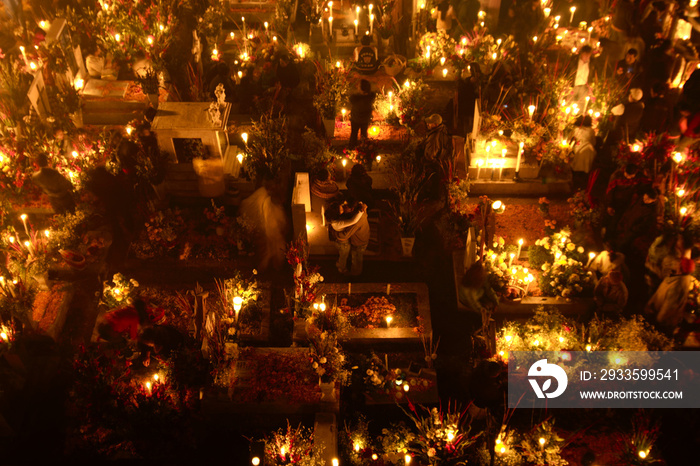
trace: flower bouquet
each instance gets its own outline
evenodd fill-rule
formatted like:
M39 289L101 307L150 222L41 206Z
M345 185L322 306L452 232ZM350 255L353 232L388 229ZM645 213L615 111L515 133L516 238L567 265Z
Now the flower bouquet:
M264 464L272 466L292 465L301 466L316 466L320 464L325 464L322 455L324 447L322 444L314 442L312 431L299 425L296 429L292 429L288 422L287 429L281 429L274 432L265 439L265 460Z
M120 273L118 273L113 276L111 281L105 281L103 285L103 291L101 301L104 304L110 309L132 304L133 300L137 294L139 283L134 279L128 279Z

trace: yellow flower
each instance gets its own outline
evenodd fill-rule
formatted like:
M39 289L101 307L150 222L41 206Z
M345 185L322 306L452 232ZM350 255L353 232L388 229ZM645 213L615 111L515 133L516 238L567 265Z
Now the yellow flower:
M566 247L568 251L574 251L576 248L574 244L572 243L568 243Z

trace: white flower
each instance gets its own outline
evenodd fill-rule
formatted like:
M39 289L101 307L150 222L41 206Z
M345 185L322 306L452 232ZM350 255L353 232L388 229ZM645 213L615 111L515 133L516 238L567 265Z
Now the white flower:
M323 358L320 358L319 362L322 364L326 364L327 362L327 358L325 357L321 357Z
M580 246L577 248L577 252L580 253L584 253L584 248Z
M427 453L428 455L428 457L434 457L436 455L436 451L435 448L430 448Z
M259 272L255 269L253 269L252 273L254 274L252 275L257 275L258 273Z
M314 369L318 368L319 364L316 362L315 361L312 365L312 366Z

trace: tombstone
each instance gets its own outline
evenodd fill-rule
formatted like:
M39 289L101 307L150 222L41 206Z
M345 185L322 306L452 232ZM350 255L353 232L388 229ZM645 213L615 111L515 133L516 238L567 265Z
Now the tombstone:
M169 156L170 161L166 178L166 186L169 193L177 196L188 197L214 197L223 194L222 185L225 169L225 156L229 146L226 130L231 109L231 103L226 103L220 110L219 122L213 123L209 115L210 102L164 102L159 105L158 111L151 127L157 136L159 148ZM196 158L203 159L198 164L201 176L196 173L193 164Z

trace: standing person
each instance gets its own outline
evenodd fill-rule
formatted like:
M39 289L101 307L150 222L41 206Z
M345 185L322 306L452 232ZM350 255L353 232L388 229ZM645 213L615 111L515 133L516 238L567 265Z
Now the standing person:
M377 72L379 64L378 53L377 48L371 46L371 37L368 35L363 35L360 40L361 45L354 50L355 69L361 74L366 75L372 75Z
M279 55L277 68L276 71L276 76L278 83L278 88L276 98L282 103L283 109L287 108L293 91L297 88L301 80L299 71L296 65L287 53L285 51Z
M325 212L326 216L326 221L329 225L329 236L335 241L339 251L339 258L336 264L338 271L343 274L348 272L347 265L347 261L351 251L351 247L350 238L355 231L350 231L362 218L366 211L366 207L363 203L356 204L353 199L332 203Z
M618 83L623 86L639 84L635 82L640 72L640 69L637 49L631 48L626 52L625 57L617 62L615 72Z
M617 117L613 128L608 136L609 142L615 144L623 140L630 141L634 140L640 125L644 110L645 105L641 100L643 96L643 91L637 87L629 90L627 101L614 107L610 112Z
M452 174L453 148L452 143L452 139L448 132L447 127L443 123L442 117L438 114L434 114L425 119L428 132L425 139L424 161L425 171L431 178L430 182L426 184L427 197L435 199L439 199L441 195L440 189L442 181L449 180Z
M432 18L437 20L436 27L438 33L449 34L449 32L452 28L452 21L457 18L454 9L448 0L441 0L432 12Z
M627 208L631 205L635 195L643 184L647 184L648 180L639 173L639 168L636 164L628 163L625 167L614 172L610 178L606 192L605 206L606 208L606 218L603 220L606 228L605 238L613 240L617 234L617 224Z
M363 259L364 253L369 243L371 231L366 212L367 206L361 203L358 207L362 214L356 224L348 229L345 233L349 236L351 259L351 265L350 276L359 276L363 270Z
M284 232L285 233L287 224L284 210L280 204L274 200L268 187L272 188L272 181L267 179L267 182L247 198L242 201L239 211L243 216L247 216L253 223L258 234L256 238L259 263L259 269L263 271L271 267L278 269L283 264L286 244Z
M636 199L626 210L622 216L618 224L618 245L624 251L629 252L630 257L638 255L634 252L644 255L648 250L656 237L658 212L661 206L658 202L658 194L653 187L648 185L643 187Z
M592 48L588 45L584 45L579 52L579 57L577 62L577 66L574 78L573 101L578 103L585 99L589 92L588 86L589 78L591 74L591 70Z
M358 140L358 131L363 139L367 139L368 135L368 128L372 118L373 105L376 95L371 89L371 83L363 78L360 82L360 93L351 95L350 97L351 109L351 131L349 143L349 148L354 148Z
M32 180L48 197L53 210L58 214L62 214L75 211L75 202L73 196L73 186L71 182L55 169L48 167L48 158L45 153L40 153L35 160L39 170L32 175Z
M645 105L643 115L640 124L640 130L643 134L652 133L659 134L666 131L669 127L673 117L673 111L666 97L667 86L665 83L657 82L652 85L650 92L650 98Z
M692 274L695 268L695 264L692 259L684 258L681 261L680 273L668 277L664 279L659 287L649 301L646 308L646 312L655 316L657 324L670 335L683 318L684 313L690 291L693 287L696 281Z
M595 131L592 127L592 121L591 117L586 115L578 118L576 124L573 135L575 143L571 165L573 176L574 189L582 189L586 187L589 174L597 153L595 148L596 138Z
M627 41L632 31L636 24L636 8L632 0L619 0L615 5L611 22L610 41L607 47L609 51L607 55L611 65L621 58L623 52L622 48Z

